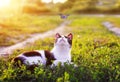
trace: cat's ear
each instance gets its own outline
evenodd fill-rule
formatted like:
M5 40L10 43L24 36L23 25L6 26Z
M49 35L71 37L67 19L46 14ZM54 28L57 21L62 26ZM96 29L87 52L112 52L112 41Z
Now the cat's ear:
M62 36L58 33L56 33L55 37L56 39L61 37Z
M71 33L70 34L69 32L68 37L71 41L73 37L73 34Z

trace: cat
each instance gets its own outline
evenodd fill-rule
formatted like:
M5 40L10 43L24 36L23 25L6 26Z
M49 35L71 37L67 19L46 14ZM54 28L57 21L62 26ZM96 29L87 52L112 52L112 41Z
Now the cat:
M51 52L52 53L54 54L54 58L57 59L53 62L52 67L55 66L57 66L60 61L61 65L64 65L65 61L67 63L71 63L71 53L72 41L73 37L72 33L68 34L68 36L64 36L59 34L58 32L55 36L55 40L54 47Z
M14 58L12 61L15 65L20 67L22 63L23 64L27 66L27 67L33 70L34 68L40 65L48 66L50 65L51 67L56 66L57 66L60 61L63 66L65 62L71 62L71 53L72 41L73 35L71 33L66 36L61 35L58 33L56 33L55 38L54 46L52 50L51 51L45 50L38 50L26 52L23 53ZM18 63L20 62L21 64Z

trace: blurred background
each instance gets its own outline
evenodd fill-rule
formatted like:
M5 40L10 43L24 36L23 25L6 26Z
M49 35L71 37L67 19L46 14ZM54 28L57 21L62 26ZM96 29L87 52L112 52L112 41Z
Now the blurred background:
M64 20L61 20L60 16L59 15L63 14L63 16L62 18L66 18L64 15L70 15L67 20L72 20L73 18L77 19L73 16L82 14L80 15L88 14L86 15L94 14L94 15L98 14L103 16L103 14L108 16L108 14L114 14L118 15L120 12L120 0L0 0L0 38L0 47L3 46L7 46L12 45L16 43L20 42L31 36L31 34L39 33L47 31L51 29L53 29L60 25ZM118 24L119 26L119 18L114 22L118 22L117 26ZM111 20L113 21L113 17Z
M10 15L17 14L27 13L28 14L38 14L36 15L43 14L54 14L63 13L67 13L72 14L70 13L79 14L83 13L88 14L100 14L98 13L103 14L119 14L120 12L120 0L0 0L0 15L4 15L6 14L10 16Z

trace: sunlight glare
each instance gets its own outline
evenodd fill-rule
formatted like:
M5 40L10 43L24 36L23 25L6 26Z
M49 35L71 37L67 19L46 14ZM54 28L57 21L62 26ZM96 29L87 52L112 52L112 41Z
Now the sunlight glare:
M68 0L42 0L42 2L48 3L52 1L54 2L52 3L59 3L57 2L63 3L67 1Z
M67 1L65 0L53 0L54 3L59 3L57 2L63 3Z
M48 3L52 1L53 0L42 0L42 2Z
M6 6L10 5L10 0L0 0L0 7L8 7Z

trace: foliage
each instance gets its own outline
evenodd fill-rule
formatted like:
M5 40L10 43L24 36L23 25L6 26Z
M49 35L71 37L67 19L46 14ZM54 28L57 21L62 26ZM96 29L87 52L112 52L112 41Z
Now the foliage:
M0 81L5 82L14 82L18 81L22 82L24 81L37 82L120 82L120 38L116 36L101 25L101 23L107 19L107 17L102 17L104 18L98 17L78 16L75 16L71 17L72 22L69 26L69 29L72 29L66 32L71 32L74 34L72 50L72 61L78 66L76 67L73 65L68 65L66 63L64 67L61 67L60 63L57 67L53 68L40 66L35 68L34 73L28 70L27 71L25 66L22 66L22 68L14 68L14 67L11 63L1 59L0 62ZM53 46L53 43L54 39L52 38L48 38L46 39L37 41L30 47L25 48L24 50L16 51L14 53L9 59L19 54L24 51L39 49L44 49L51 50Z
M22 12L25 13L33 14L37 14L50 13L50 9L46 7L47 6L43 3L39 1L41 0L31 1L33 0L29 1L26 5L23 6Z
M113 14L111 13L117 14L115 13L120 13L119 11L120 7L120 3L119 0L112 0L108 1L104 0L70 0L66 1L63 5L62 3L61 6L59 8L60 11L66 13L64 12L75 13L110 13Z

